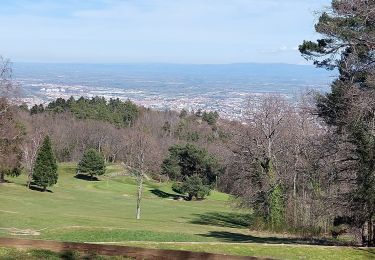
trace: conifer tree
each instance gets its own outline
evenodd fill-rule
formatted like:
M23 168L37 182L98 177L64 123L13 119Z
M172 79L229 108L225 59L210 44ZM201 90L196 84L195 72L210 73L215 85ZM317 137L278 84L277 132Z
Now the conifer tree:
M162 168L162 173L166 175L173 180L182 183L181 185L177 184L174 185L176 191L182 193L188 194L188 199L190 200L194 198L201 199L208 195L213 185L216 182L218 174L223 170L215 157L214 157L205 150L191 144L187 144L185 145L174 145L169 148L169 156L163 161Z
M77 174L81 173L87 174L90 175L92 179L94 175L99 176L104 174L106 170L105 161L103 157L99 152L94 149L88 149L90 150L86 150L81 160L78 165L77 170Z
M43 142L41 147L39 148L33 171L33 182L38 186L42 187L44 192L47 187L51 186L57 183L58 176L57 169L57 164L56 159L53 152L51 142L49 136L46 136Z
M323 36L316 42L306 41L298 48L306 59L311 60L319 67L338 70L339 76L331 86L331 92L317 96L317 110L318 114L336 133L342 143L346 144L348 157L342 159L334 179L339 200L336 201L339 207L335 212L341 211L352 219L357 226L361 227L363 234L363 243L371 246L375 245L375 192L375 111L375 1L359 0L333 0L330 10L322 13L314 29ZM367 234L363 231L367 230Z

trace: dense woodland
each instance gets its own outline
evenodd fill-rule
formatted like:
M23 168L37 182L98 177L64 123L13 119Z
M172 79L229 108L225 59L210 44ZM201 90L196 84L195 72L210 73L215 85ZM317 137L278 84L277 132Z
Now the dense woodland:
M249 209L255 217L249 221L249 228L292 232L304 235L317 237L329 234L335 238L346 233L351 234L359 244L373 246L375 241L375 25L375 2L361 0L341 1L333 1L331 9L322 13L316 28L323 38L315 42L305 41L300 47L301 54L319 67L338 70L339 76L332 84L332 93L312 93L301 97L295 102L278 95L270 94L259 97L252 97L247 100L246 115L241 122L233 122L220 118L216 112L198 111L156 111L140 107L129 101L99 98L58 99L45 106L37 105L30 109L14 101L16 95L12 87L10 63L2 58L1 73L0 131L1 135L0 149L1 181L5 181L7 175L17 176L22 173L29 175L29 184L41 186L43 190L57 182L55 157L58 162L70 161L79 162L80 173L98 176L104 173L105 162L123 163L125 168L136 176L140 188L138 199L141 198L143 178L148 177L160 181L174 181L174 190L186 196L187 200L202 199L214 188L233 195L233 206ZM51 172L50 178L42 175L46 172Z

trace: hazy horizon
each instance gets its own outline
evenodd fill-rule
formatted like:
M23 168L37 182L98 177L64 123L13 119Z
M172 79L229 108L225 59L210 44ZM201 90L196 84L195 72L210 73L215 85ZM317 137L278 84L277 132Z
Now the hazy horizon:
M39 63L161 63L184 64L221 64L244 63L270 63L303 64L307 63L298 53L298 46L304 40L312 40L317 38L313 26L316 22L317 16L316 12L330 5L330 0L287 0L283 1L273 0L256 1L252 0L234 0L229 2L225 0L130 0L126 1L112 0L79 1L75 0L58 1L54 0L5 0L0 2L0 23L6 26L0 29L2 35L6 35L0 43L1 55L16 62Z
M291 99L296 95L311 90L323 92L328 90L328 86L332 76L336 72L316 69L312 66L289 65L283 64L265 64L249 63L217 65L161 64L140 63L136 64L95 64L49 63L14 63L14 78L22 87L24 94L24 101L30 106L39 103L47 103L60 97L64 98L85 96L89 97L100 96L108 99L112 98L129 99L139 105L159 110L177 110L185 109L190 110L199 108L203 110L216 111L223 117L233 119L241 118L246 100L250 95L261 96L266 93L277 93Z

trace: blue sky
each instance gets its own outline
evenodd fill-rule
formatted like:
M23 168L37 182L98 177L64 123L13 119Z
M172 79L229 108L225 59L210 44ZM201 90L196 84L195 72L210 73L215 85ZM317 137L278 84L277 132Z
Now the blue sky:
M329 6L331 0L0 0L0 54L15 61L38 62L76 62L99 63L161 62L176 63L228 63L247 62L304 64L304 60L298 53L297 46L305 39L314 39L319 36L313 32L318 16L317 12Z

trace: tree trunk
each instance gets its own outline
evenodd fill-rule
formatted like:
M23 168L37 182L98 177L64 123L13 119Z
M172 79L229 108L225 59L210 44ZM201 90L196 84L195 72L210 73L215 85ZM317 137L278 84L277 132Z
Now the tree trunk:
M293 200L294 206L293 204L294 209L292 210L294 210L293 214L295 215L293 217L294 221L294 227L297 227L297 197L296 184L297 176L297 172L296 172L293 179Z
M136 215L136 219L139 220L140 218L140 213L141 209L140 207L142 195L143 183L143 172L141 172L138 180L138 184L137 199Z
M43 187L43 192L47 191L46 190L46 186Z
M28 173L27 188L30 188L32 176L32 172L31 171Z
M362 246L366 246L367 242L366 240L365 227L366 223L365 222L362 226L361 232L362 240Z
M374 246L373 235L373 228L372 217L370 217L368 221L368 246Z
M295 173L293 177L293 215L294 227L297 227L298 223L297 210L297 185L298 171L299 155L298 157L299 151L299 146L297 145L295 145L295 154L294 171Z
M0 183L4 183L5 181L5 175L2 171L0 174Z

